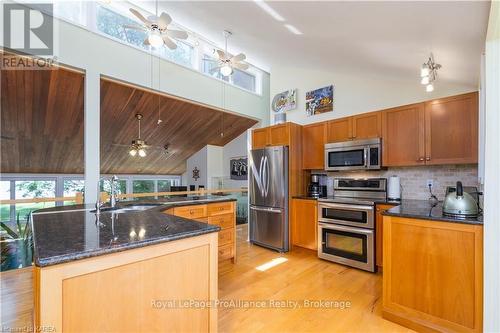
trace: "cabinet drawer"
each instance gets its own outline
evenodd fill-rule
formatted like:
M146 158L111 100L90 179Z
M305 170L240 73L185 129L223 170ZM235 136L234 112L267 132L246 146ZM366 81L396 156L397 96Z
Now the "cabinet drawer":
M224 214L233 213L234 211L233 206L233 202L222 202L224 203L219 203L209 204L207 210L208 208L208 216L220 215Z
M174 215L181 217L189 218L191 219L195 219L208 216L207 215L207 205L193 205L189 206L179 207L174 208Z
M233 228L235 223L235 217L233 213L229 213L231 214L227 214L221 215L208 217L208 223L211 224L220 226L222 230L223 229Z
M219 246L218 251L218 260L223 260L228 259L234 257L233 249L233 245L231 244L227 244L229 245Z
M230 228L230 229L221 230L219 233L218 238L219 246L229 244L233 244L234 240L234 228Z

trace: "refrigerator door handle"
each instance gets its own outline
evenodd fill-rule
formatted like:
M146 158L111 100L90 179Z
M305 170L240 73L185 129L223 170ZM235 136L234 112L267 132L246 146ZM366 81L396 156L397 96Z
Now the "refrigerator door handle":
M273 213L282 213L282 211L281 209L273 208L264 208L252 206L250 206L251 211L252 210L268 212Z

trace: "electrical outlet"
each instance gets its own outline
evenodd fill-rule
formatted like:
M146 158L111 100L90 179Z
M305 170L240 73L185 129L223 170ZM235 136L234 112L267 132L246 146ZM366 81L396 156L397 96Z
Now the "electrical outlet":
M431 187L432 189L433 185L433 179L427 179L427 187Z

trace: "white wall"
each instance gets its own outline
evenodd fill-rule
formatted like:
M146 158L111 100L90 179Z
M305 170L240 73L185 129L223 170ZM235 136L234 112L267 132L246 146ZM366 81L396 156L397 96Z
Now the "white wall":
M459 85L443 82L438 80L435 85L435 90L432 94L425 92L425 87L420 84L418 68L416 68L414 81L404 81L378 76L374 77L367 74L336 72L330 72L319 69L290 68L281 66L273 68L271 72L270 90L271 102L274 95L285 90L298 88L297 109L287 112L287 120L300 124L305 124L337 118L409 104L435 98L476 91L479 87ZM307 91L313 90L330 84L334 84L334 111L323 114L308 117L305 112L305 95ZM273 111L269 110L272 124L274 119Z
M223 169L223 147L217 146L209 145L205 148L207 148L207 180L208 184L207 189L214 189L219 188L216 182L215 184L213 177L222 178L224 174Z
M237 188L244 187L248 186L248 180L230 180L230 159L237 157L248 157L248 150L247 146L248 134L246 130L245 132L226 145L223 150L223 169L225 188Z
M194 154L187 160L186 167L186 172L182 176L182 184L188 186L188 191L190 185L195 185L195 189L198 189L198 186L201 185L207 189L207 178L207 146L201 149L201 150ZM194 172L192 172L195 167L200 170L199 175L201 177L196 180L192 177Z
M500 2L492 0L486 44L485 59L486 64L485 68L486 80L485 145L484 221L484 319L483 328L484 332L500 332L500 318L499 314L500 304L500 262L498 254L500 253L500 225L499 221L500 211L500 173L500 149L498 144L500 140L500 21Z

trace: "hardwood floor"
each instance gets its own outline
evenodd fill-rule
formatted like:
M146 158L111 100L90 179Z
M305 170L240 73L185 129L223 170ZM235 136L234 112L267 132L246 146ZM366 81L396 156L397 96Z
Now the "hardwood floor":
M414 332L401 326L386 320L381 317L382 299L382 275L369 273L318 259L314 251L295 247L292 252L283 255L260 247L251 245L247 241L247 225L238 225L237 230L237 263L224 262L219 265L219 300L252 300L297 301L302 305L305 300L346 301L351 302L351 308L295 308L219 308L219 332L226 332L369 332ZM268 263L279 257L287 258L284 262L264 271L259 271L256 267Z
M219 264L219 300L224 301L267 301L266 306L271 301L297 301L302 305L304 300L346 301L351 303L350 308L268 308L244 307L238 308L219 306L219 332L226 332L413 332L381 317L382 295L382 275L369 273L318 259L314 251L298 248L284 255L256 246L250 245L247 241L247 225L237 225L237 263L233 264L228 260ZM3 327L31 327L33 303L32 284L32 272L30 268L1 273L1 319ZM275 261L277 265L261 272L256 268L277 258L287 258L284 262Z

